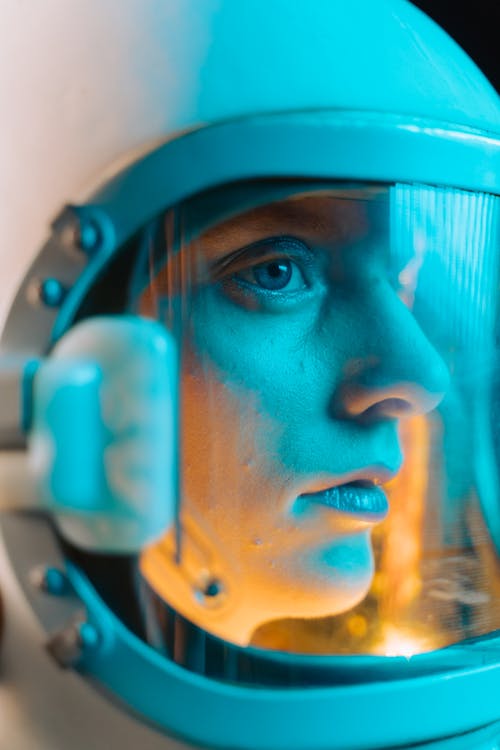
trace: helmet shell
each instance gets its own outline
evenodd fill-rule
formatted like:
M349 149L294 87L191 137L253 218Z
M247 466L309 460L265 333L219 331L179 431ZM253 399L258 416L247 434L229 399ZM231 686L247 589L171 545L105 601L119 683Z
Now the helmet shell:
M3 289L0 322L26 268L48 234L50 223L65 203L74 202L113 171L154 146L185 131L211 124L260 114L328 109L406 115L496 133L500 132L500 109L495 91L465 53L431 20L405 0L351 0L318 0L298 6L285 0L241 2L230 0L150 0L128 0L104 4L95 0L37 0L28 7L16 0L2 2L0 58L0 90L9 106L0 147L2 170L0 222L2 229L0 267Z

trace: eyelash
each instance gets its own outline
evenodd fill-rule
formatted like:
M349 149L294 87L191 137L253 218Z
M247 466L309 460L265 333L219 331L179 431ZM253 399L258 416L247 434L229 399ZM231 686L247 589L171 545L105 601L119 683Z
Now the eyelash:
M309 247L302 241L292 237L271 237L253 244L237 251L223 260L213 271L213 278L227 285L236 284L258 294L277 296L288 296L311 286L309 270L314 260L313 254ZM285 262L291 265L290 277L284 287L275 289L267 288L259 284L256 274L259 270L281 262L284 266ZM302 289L290 290L286 288L298 272L303 283ZM253 276L253 280L242 275L246 273Z

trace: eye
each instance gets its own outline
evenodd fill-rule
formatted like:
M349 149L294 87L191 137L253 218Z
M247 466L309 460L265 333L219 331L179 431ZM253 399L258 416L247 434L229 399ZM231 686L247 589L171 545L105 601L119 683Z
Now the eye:
M302 271L296 262L289 258L279 258L268 260L240 271L233 276L234 281L242 281L253 286L256 286L267 291L284 291L291 292L298 291L307 287L307 284Z

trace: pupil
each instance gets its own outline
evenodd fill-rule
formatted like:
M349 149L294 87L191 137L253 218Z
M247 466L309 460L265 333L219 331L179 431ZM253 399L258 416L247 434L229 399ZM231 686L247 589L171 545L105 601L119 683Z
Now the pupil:
M269 266L269 272L271 276L275 278L280 276L283 271L286 270L284 266L274 263Z
M260 286L267 289L274 290L283 289L290 281L292 274L292 267L290 261L275 261L259 266L254 269L254 275L255 279Z

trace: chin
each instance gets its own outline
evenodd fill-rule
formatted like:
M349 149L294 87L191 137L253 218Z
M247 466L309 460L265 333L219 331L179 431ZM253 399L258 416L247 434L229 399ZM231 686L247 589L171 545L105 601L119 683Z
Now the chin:
M325 585L321 592L321 595L311 601L310 591L308 596L309 604L307 607L301 607L289 612L288 616L296 618L318 618L339 615L346 612L360 604L367 594L370 588L373 577L373 570L371 572L353 582L351 579L347 585L344 581L337 581L335 586L329 586Z
M329 616L342 613L358 605L366 596L372 583L375 571L372 546L369 532L340 538L327 546L313 552L307 558L307 573L311 603L311 617Z
M374 576L374 563L369 534L356 535L356 544L349 543L347 539L324 548L308 552L305 556L291 564L289 559L278 567L279 573L272 579L268 581L267 593L267 604L272 601L273 617L303 619L326 617L344 613L359 604L368 593Z
M374 571L372 570L366 572L366 575L354 582L351 582L340 591L336 591L336 607L334 612L329 606L325 607L324 616L339 614L348 611L361 603L368 593L372 584Z
M368 575L361 580L357 581L355 585L339 587L337 586L323 587L316 597L314 591L297 588L293 591L293 596L286 600L276 601L272 611L268 611L264 621L276 619L315 619L339 615L347 612L362 602L369 590L373 575Z

